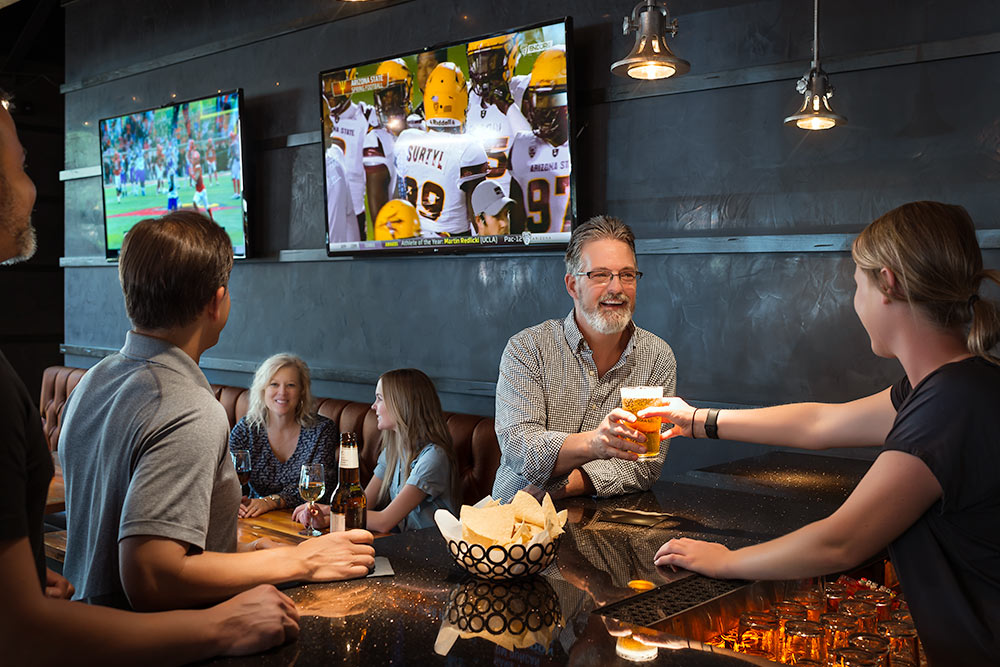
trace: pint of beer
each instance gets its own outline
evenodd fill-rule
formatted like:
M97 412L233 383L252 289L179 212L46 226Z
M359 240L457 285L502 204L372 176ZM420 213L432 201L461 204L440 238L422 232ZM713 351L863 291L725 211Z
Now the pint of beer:
M644 408L653 404L656 399L663 398L663 386L641 386L637 387L621 387L622 408L634 414ZM639 419L631 424L632 428L643 433L647 439L644 445L647 450L645 454L639 454L640 458L656 457L659 453L661 418L655 418Z

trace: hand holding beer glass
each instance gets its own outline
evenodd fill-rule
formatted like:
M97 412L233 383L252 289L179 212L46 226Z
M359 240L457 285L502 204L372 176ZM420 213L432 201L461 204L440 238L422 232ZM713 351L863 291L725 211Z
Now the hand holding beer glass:
M645 408L655 404L657 400L663 397L663 386L657 386L621 387L622 409L634 414ZM648 417L641 419L637 418L630 426L644 435L647 440L643 444L646 448L646 452L637 456L641 458L651 458L659 455L660 433L662 422L661 417Z

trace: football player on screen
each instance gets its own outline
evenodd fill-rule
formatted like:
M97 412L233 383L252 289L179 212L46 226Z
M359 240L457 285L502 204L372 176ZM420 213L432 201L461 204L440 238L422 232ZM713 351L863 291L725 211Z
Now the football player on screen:
M540 54L533 66L523 103L525 113L531 126L531 131L516 133L510 151L510 166L513 179L511 197L520 202L524 217L514 215L511 232L516 233L527 231L535 233L572 231L572 212L570 190L571 161L568 141L569 129L566 58L564 47L554 47Z
M199 152L196 149L191 155L191 177L195 183L195 191L193 197L193 206L196 211L199 211L199 205L204 208L209 218L214 220L210 206L206 189L203 178L203 169Z
M383 241L416 237L420 236L420 225L419 216L415 207L408 201L404 199L394 199L389 201L379 210L374 227L374 240Z
M396 138L406 127L406 119L410 112L413 83L413 77L402 58L383 62L376 70L375 77L382 77L382 87L374 92L375 108L380 126L369 130L364 140L363 159L366 181L366 192L369 209L376 215L394 193L395 166L393 162L393 150Z
M472 190L486 176L487 156L480 142L464 132L468 94L464 74L454 63L446 62L437 66L428 79L424 93L425 123L427 130L407 129L399 135L394 150L394 158L398 190L416 208L420 218L421 236L432 238L447 236L468 236L474 232L470 200Z
M507 158L512 137L519 131L530 131L530 126L519 108L528 76L513 76L519 57L517 33L470 42L467 46L467 55L471 88L469 98L467 131L481 141L488 157L487 178L498 181L504 189L508 191L511 177L508 169Z
M425 86L430 74L437 65L448 60L447 49L438 49L436 50L422 52L417 55L417 65L415 82L421 95L421 102L413 107L412 111L407 118L407 128L423 129L424 114L423 93Z
M356 69L339 70L324 78L324 100L329 114L324 124L329 128L325 144L325 158L329 166L330 160L341 159L345 161L343 165L348 181L360 237L364 240L366 229L365 206L365 174L363 162L363 144L371 122L372 109L368 104L351 101L351 82L357 75ZM333 145L339 146L340 152L328 150Z

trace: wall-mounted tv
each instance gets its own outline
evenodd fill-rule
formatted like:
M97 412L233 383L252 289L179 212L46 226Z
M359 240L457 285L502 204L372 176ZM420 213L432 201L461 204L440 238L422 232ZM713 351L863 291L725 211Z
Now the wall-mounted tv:
M420 51L328 70L320 74L321 109L325 182L326 246L328 255L378 253L436 253L557 248L568 241L575 219L575 189L572 162L572 70L569 17L542 24L498 32L466 41L425 48Z
M235 258L246 257L246 202L244 198L243 153L241 125L242 91L238 89L156 108L101 120L99 126L101 147L106 256L108 260L117 260L125 233L138 221L181 208L195 209L207 214L227 231L232 240Z

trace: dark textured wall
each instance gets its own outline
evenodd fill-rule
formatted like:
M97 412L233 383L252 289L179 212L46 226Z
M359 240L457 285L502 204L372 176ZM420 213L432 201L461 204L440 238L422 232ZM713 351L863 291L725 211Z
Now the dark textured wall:
M490 414L498 358L508 337L521 328L569 312L558 254L277 262L281 250L323 247L322 151L317 143L284 148L286 136L318 131L318 71L567 15L574 20L578 210L583 217L603 211L622 216L639 236L643 278L636 321L671 342L679 362L679 393L707 403L757 405L800 399L843 400L881 389L901 372L896 362L875 359L852 309L852 265L847 252L778 252L769 235L852 234L881 212L912 199L931 198L964 204L984 230L996 228L1000 174L1000 5L984 0L921 3L844 1L821 6L821 52L836 89L835 106L851 123L829 132L807 133L780 123L799 104L793 81L807 70L812 45L811 2L678 0L669 4L682 29L671 47L693 65L687 80L636 84L611 76L608 67L632 45L619 30L632 1L462 2L415 0L364 6L319 0L136 3L129 0L79 0L67 6L66 168L98 165L97 119L234 87L245 89L244 131L250 142L244 163L253 175L251 244L254 258L234 268L231 323L204 363L212 380L246 384L246 371L271 352L289 348L321 370L318 393L367 400L378 372L404 365L420 366L439 382L446 408ZM103 257L99 177L66 181L66 344L72 346L71 364L92 364L79 348L117 349L127 328L114 266L80 266L74 258ZM678 237L749 238L748 253L663 252L654 240ZM996 251L988 251L988 264L998 266Z

